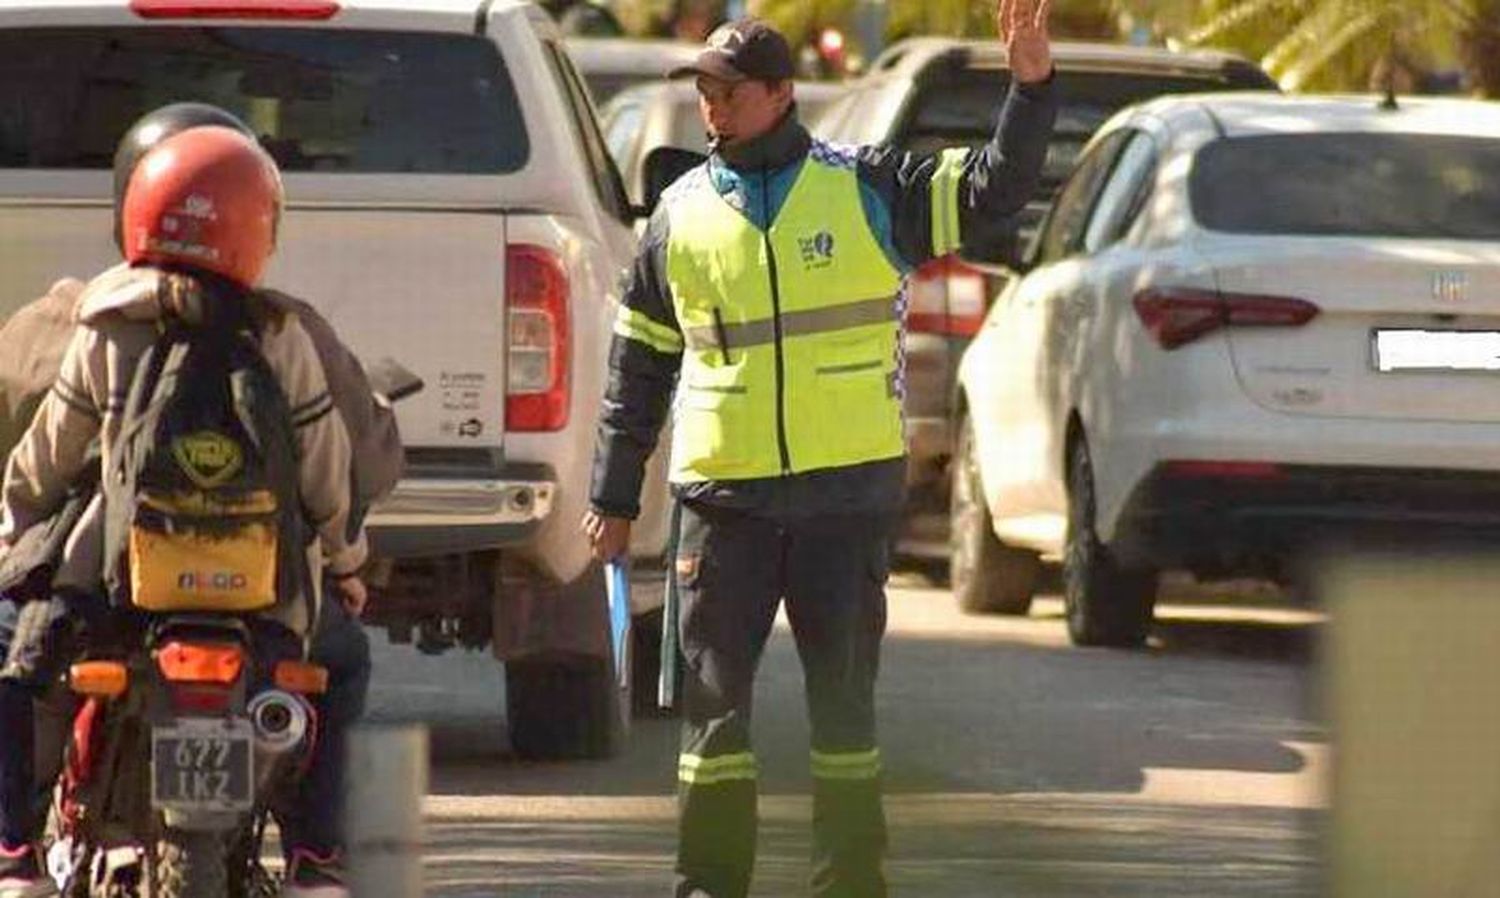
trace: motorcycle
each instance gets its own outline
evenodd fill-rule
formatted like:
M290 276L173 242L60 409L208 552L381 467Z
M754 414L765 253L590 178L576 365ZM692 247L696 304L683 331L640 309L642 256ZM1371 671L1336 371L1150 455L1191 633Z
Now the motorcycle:
M62 734L44 724L38 727L38 759L62 758L61 771L39 764L39 783L53 783L48 829L47 870L66 898L277 898L281 885L260 861L272 807L280 807L311 761L318 737L318 717L312 698L328 690L328 670L285 651L275 661L271 634L250 615L176 606L170 613L130 612L122 628L93 649L95 656L70 665L66 696L54 695L39 706L40 717L72 722ZM423 380L394 360L385 358L366 372L379 401L391 405L423 390ZM65 752L46 745L51 739L65 740Z
M280 886L259 862L269 810L308 762L316 740L317 716L309 698L327 688L326 670L300 660L280 660L267 672L258 660L255 630L235 614L189 613L143 619L132 649L72 664L67 687L79 698L50 815L49 871L65 898L272 898Z

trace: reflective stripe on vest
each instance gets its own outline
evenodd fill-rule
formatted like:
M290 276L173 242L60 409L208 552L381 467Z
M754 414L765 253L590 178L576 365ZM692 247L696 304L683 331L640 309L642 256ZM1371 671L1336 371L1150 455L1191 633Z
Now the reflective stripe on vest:
M707 177L688 177L666 203L669 225L666 272L685 346L674 415L670 478L677 483L760 478L853 465L901 456L904 451L900 402L897 396L900 273L891 263L866 218L855 170L807 157L769 232L762 232L715 190Z
M782 337L816 334L866 325L897 321L897 296L887 296L875 299L828 307L782 314ZM740 349L771 343L775 338L774 322L768 319L731 325L693 328L684 334L688 346L697 350Z

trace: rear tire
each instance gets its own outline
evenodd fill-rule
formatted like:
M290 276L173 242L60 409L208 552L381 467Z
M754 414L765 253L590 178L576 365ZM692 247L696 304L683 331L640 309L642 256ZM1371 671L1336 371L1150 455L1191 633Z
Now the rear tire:
M1080 437L1069 450L1069 474L1068 528L1063 571L1065 607L1069 637L1075 645L1137 648L1145 643L1154 614L1157 582L1156 571L1122 567L1098 538L1095 527L1097 506L1091 460L1086 444Z
M221 898L228 894L226 846L223 835L219 833L205 833L168 829L159 844L157 870L160 898Z
M547 655L506 662L507 722L513 751L522 759L540 761L607 758L621 750L628 739L629 689L619 689L610 660L595 657Z
M952 555L949 567L953 594L960 608L967 613L996 613L1023 616L1029 612L1041 570L1040 556L1035 552L1008 547L995 536L992 518L983 493L972 421L966 416L961 423L957 451L952 466L953 486L950 504L950 524Z

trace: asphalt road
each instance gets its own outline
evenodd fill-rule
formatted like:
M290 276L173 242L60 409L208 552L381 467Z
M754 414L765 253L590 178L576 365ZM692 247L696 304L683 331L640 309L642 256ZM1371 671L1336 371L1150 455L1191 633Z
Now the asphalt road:
M1167 599L1151 650L1137 653L1069 648L1056 598L1043 598L1027 619L958 615L948 594L909 573L894 578L880 698L893 847L889 870L893 894L905 896L1310 896L1319 893L1318 832L1324 821L1327 745L1316 707L1315 653L1322 622L1317 614L1268 601L1196 592ZM538 765L519 762L506 754L501 671L484 653L427 658L377 639L373 718L429 723L434 767L426 806L428 895L533 898L668 896L674 840L675 723L638 720L630 751L610 762ZM810 816L807 735L796 656L788 633L779 628L763 665L757 696L757 747L762 767L762 829L755 895L774 898L803 894Z

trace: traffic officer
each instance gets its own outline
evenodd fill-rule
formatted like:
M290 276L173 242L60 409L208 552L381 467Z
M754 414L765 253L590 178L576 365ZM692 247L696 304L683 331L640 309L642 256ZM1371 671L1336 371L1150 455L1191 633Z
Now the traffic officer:
M676 896L744 897L749 889L755 852L757 769L749 729L753 676L783 598L804 669L812 732L814 894L823 898L879 898L887 893L882 868L886 842L874 713L874 687L886 614L883 586L904 477L902 320L904 276L927 261L996 238L1037 187L1055 114L1046 0L1002 0L998 20L1013 76L996 133L986 146L922 156L883 148L840 148L812 138L797 117L793 94L794 61L786 40L762 21L740 20L718 28L694 63L670 75L696 78L712 156L670 188L653 216L630 275L615 327L609 384L602 408L589 512L582 526L600 560L626 553L646 462L672 405L670 478L682 511L675 571L683 601L680 635L686 661Z

